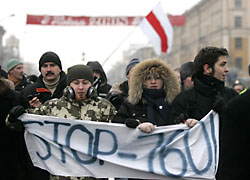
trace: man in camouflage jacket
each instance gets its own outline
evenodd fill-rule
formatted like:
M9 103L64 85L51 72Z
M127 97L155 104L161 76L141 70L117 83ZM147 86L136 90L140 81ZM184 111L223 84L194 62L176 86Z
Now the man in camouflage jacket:
M95 92L92 90L93 76L93 72L91 68L85 65L76 65L68 68L67 84L68 86L65 90L64 96L59 99L53 99L48 101L36 108L27 110L29 113L43 115L74 119L81 120L87 120L105 122L111 122L116 112L115 107L107 100L103 98L97 96ZM51 175L50 180L92 180L96 178L90 177L66 177ZM15 124L13 123L13 118L17 113L13 116L10 112L7 122L10 126Z

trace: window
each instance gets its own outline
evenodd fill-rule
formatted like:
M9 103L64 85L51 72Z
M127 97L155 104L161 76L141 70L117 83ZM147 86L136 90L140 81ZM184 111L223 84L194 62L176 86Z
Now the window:
M235 28L241 28L242 26L242 17L240 16L235 16Z
M235 60L235 67L239 68L237 69L242 69L242 58L241 57L237 57Z
M235 8L241 8L242 6L242 0L235 0Z
M242 49L242 38L240 37L236 38L235 39L235 49Z

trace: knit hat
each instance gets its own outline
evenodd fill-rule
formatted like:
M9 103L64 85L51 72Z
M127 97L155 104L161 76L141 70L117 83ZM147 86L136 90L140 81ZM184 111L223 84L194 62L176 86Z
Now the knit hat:
M193 75L194 67L194 62L188 61L190 62L187 62L181 65L180 70L181 81L183 81L188 77L192 76Z
M7 66L7 70L8 72L12 69L18 65L22 64L24 63L17 59L12 59L8 61Z
M93 76L93 72L92 68L86 65L75 65L73 66L69 68L68 67L67 76L67 85L68 85L73 81L77 79L84 79L90 81L92 84L94 80Z
M41 57L39 61L39 71L41 71L41 67L44 63L49 62L53 62L58 65L61 70L62 70L62 68L61 61L59 57L56 53L52 52L45 52Z
M127 66L126 69L126 75L128 75L131 68L135 66L136 64L140 63L140 60L136 58L135 58L131 60L130 61Z

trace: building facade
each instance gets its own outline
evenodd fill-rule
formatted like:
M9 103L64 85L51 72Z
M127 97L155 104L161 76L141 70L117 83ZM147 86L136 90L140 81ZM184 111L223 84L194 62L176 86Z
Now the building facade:
M20 59L19 54L19 40L14 36L13 35L9 37L6 41L5 45L3 45L3 37L5 33L4 27L0 26L0 65L2 69L6 70L7 68L7 63L10 59L15 58Z
M250 0L201 0L201 1L182 15L186 15L186 22L184 26L178 26L174 27L174 39L171 53L167 56L166 60L174 67L178 67L183 63L187 61L193 60L195 56L202 47L211 46L224 47L228 49L230 55L229 66L238 77L248 76L248 65L250 62L250 54L249 50L250 44Z

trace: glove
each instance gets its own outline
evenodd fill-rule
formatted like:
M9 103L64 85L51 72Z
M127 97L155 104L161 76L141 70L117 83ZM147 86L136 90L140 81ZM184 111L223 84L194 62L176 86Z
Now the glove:
M17 118L22 115L24 112L25 114L25 111L23 107L24 106L19 105L14 107L10 110L8 120L10 123L14 123L20 120Z
M176 124L183 123L189 118L187 113L180 113L182 114L178 114L180 115L175 118L175 122Z
M130 128L136 128L141 122L137 119L131 118L129 118L125 120L125 125Z

